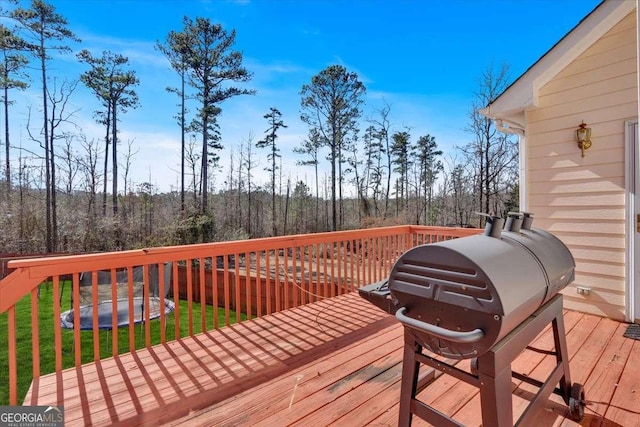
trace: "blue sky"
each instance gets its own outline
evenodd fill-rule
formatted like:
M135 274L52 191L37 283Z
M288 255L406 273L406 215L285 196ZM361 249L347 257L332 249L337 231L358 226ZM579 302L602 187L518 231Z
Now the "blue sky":
M300 87L328 65L340 64L357 73L367 89L364 117L368 117L386 101L391 105L392 130L404 130L409 127L414 138L427 134L433 135L445 154L453 155L454 147L466 144L472 137L464 131L480 74L487 67L508 63L513 79L520 75L596 6L600 0L511 0L394 1L240 0L236 1L120 0L53 0L56 10L68 19L69 27L84 41L72 46L75 52L86 47L97 57L105 50L125 54L139 77L140 108L121 115L121 141L133 140L138 152L133 161L133 185L148 181L165 191L178 186L180 135L173 117L177 111L177 97L165 92L165 87L178 85L178 79L163 56L153 48L157 41L163 41L169 31L182 29L182 16L202 16L237 31L235 48L243 52L245 67L253 73L253 79L245 87L257 90L257 95L237 97L224 103L220 123L225 150L220 154L222 170L216 172L215 190L224 186L232 149L237 163L239 145L253 132L256 139L262 138L267 126L264 116L272 106L279 109L288 128L281 130L279 139L285 179L313 181L313 169L296 166L297 157L291 151L308 133L300 119ZM92 120L92 113L99 105L87 88L79 86L73 101L78 111L75 120L89 137L101 138L104 131ZM71 55L52 63L50 76L76 78L85 68ZM29 100L37 99L38 84L35 80L33 88L16 98L14 112L24 119ZM261 165L254 170L254 182L260 185L268 182L266 152L257 151ZM17 144L30 145L24 134Z

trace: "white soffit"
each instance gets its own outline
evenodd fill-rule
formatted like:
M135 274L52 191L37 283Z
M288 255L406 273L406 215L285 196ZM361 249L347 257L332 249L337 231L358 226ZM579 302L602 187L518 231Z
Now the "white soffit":
M491 104L480 112L491 118L523 118L523 111L530 107L537 106L539 90L548 82L630 13L636 9L636 1L606 0L590 14L544 55L509 87Z

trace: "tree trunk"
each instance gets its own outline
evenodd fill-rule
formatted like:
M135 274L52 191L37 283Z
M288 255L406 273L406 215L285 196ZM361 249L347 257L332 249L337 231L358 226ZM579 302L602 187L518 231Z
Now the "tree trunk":
M236 212L234 216L235 218L235 227L240 228L242 225L242 165L242 150L241 148L240 153L238 168L238 182L237 193Z
M202 192L202 201L201 212L205 215L208 211L208 117L207 113L203 114L202 153L201 174L202 180L201 184ZM205 98L209 94L205 94Z
M49 145L48 110L47 93L46 72L46 68L44 44L44 36L41 32L40 37L40 48L39 53L41 64L42 92L43 96L43 129L44 137L45 159L45 176L46 198L45 217L46 215L46 252L51 253L53 250L52 231L51 208L51 187L50 154Z
M288 213L289 206L290 188L290 181L288 178L287 183L287 189L285 201L284 217L283 234L283 235L287 235Z
M18 176L19 194L19 221L18 246L21 251L25 239L24 212L24 183L22 163L20 155L19 160Z
M7 197L11 191L11 182L10 159L10 154L9 131L9 110L8 91L8 87L9 86L5 85L4 92L4 100L5 142L5 174ZM5 82L8 77L5 72ZM5 67L6 70L6 64Z
M388 211L389 207L389 199L390 187L392 171L391 150L389 145L388 136L385 138L386 142L387 164L387 182L385 196L385 210L383 216L383 220L387 218Z
M54 136L53 115L55 111L55 107L52 113L52 125L50 131L49 144L51 171L51 209L52 241L52 250L56 251L58 247L58 238L57 215L57 200L55 156L54 143Z
M248 214L247 221L248 227L247 231L250 238L252 235L252 209L251 188L251 184L250 171L248 174L248 188L247 192L248 204Z
M490 152L489 154L490 146L490 136L488 126L485 133L485 139L486 143L484 153L484 166L485 170L484 181L484 189L483 191L485 200L484 211L486 213L490 213L490 197L489 199L490 191L490 187L491 183L489 166L490 160Z
M344 229L343 228L344 212L342 188L343 187L342 160L342 141L340 141L338 145L338 182L339 204L339 221L338 225L340 230Z
M323 231L327 231L330 229L329 218L329 214L328 210L329 204L325 201L329 198L327 181L326 172L325 175L325 189L324 194L325 192L325 197L323 201L325 214L325 227Z
M112 137L112 182L112 197L113 213L114 219L118 214L118 172L117 149L117 106L114 99L112 107L112 130L113 128Z
M107 206L107 197L108 175L108 170L109 148L110 142L111 120L111 102L108 102L105 125L106 129L105 140L105 155L104 159L103 180L102 208L102 214L104 218L106 216Z
M320 227L319 220L320 213L319 206L319 188L318 165L318 161L316 160L314 165L315 169L316 199L316 205L315 214L316 212L315 231L319 231Z
M276 159L274 154L272 151L272 234L274 237L278 235L277 232L276 207L275 187L276 183Z
M185 74L184 70L181 74L181 211L184 212L185 208Z
M336 186L336 164L337 158L336 154L337 136L334 124L334 128L332 130L332 141L330 158L331 164L331 191L332 213L332 218L331 231L336 231L337 219ZM333 122L335 123L335 119Z

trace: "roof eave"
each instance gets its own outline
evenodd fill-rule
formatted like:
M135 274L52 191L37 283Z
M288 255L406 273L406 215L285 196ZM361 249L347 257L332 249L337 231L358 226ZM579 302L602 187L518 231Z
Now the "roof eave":
M621 20L636 8L636 1L624 1L606 0L598 6L526 71L497 98L485 108L479 111L482 115L495 119L499 118L518 121L524 118L524 112L528 109L538 105L538 94L541 88Z

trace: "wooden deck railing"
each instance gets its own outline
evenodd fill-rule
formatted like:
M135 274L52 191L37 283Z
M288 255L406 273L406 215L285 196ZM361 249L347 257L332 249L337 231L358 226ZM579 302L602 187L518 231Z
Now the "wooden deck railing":
M7 323L6 336L0 331L0 351L6 354L4 363L0 354L0 404L17 405L32 381L42 375L85 363L200 332L352 291L363 285L384 279L401 253L416 245L476 234L481 230L440 227L396 226L392 227L180 246L151 248L139 250L12 261L8 266L16 269L0 282L0 325ZM165 298L175 301L175 312L168 315L161 309L158 319L151 321L148 309L138 328L133 315L134 284L143 290L142 304L150 306L150 286L157 287L160 306L164 308ZM110 333L98 327L98 272L111 272L110 298L111 310ZM91 275L92 328L82 332L80 317L80 281L83 274ZM124 299L117 289L124 290L129 310L128 319L118 319L118 300ZM73 309L73 330L64 330L59 317L65 309ZM142 267L142 283L134 283L133 271Z

